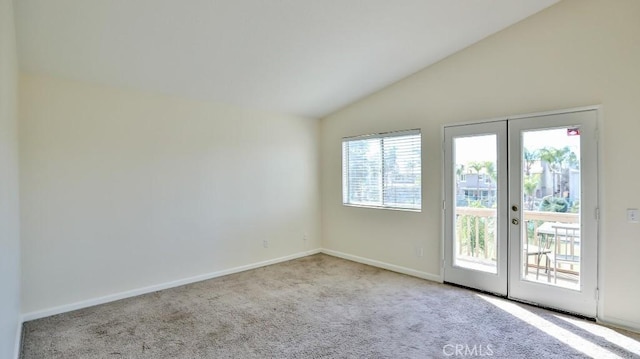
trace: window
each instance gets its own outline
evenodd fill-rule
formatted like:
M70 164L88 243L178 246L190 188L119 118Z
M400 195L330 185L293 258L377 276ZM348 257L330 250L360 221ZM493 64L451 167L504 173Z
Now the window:
M415 210L421 210L421 136L420 129L372 135L344 138L342 143L343 165L343 204L348 205Z

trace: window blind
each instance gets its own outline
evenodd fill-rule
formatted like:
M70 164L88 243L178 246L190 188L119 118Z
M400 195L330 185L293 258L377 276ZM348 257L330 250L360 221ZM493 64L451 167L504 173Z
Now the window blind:
M421 210L421 134L419 130L404 131L355 137L343 138L343 204L353 205L417 210Z

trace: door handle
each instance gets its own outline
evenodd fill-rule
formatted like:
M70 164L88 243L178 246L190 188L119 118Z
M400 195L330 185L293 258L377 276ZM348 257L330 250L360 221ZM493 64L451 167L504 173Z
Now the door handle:
M513 223L511 224L517 225L519 224L519 220L517 218L513 218L511 222Z

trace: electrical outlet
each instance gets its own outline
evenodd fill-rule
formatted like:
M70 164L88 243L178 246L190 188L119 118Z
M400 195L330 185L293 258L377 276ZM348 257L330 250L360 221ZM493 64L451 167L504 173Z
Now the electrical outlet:
M303 241L307 241L308 240L308 236L305 232L303 235Z
M415 249L415 253L417 257L423 257L424 253L424 251L423 247L416 247Z
M268 248L269 247L269 243L268 240L263 240L263 246L264 248Z
M631 209L627 209L627 221L630 223L639 223L640 221L639 214L639 210L635 208L629 208Z

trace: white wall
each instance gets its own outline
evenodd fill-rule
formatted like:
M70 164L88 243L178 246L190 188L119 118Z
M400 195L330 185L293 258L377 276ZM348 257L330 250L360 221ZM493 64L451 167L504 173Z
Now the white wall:
M0 0L0 358L11 358L16 356L15 345L19 333L20 323L20 251L19 228L18 163L17 94L17 65L12 0Z
M309 119L245 110L221 105L39 76L23 74L20 80L20 139L23 275L23 311L28 314L95 298L277 258L319 248L319 226L318 121ZM302 239L305 232L310 237L306 244ZM269 240L269 248L263 248L263 240Z
M640 1L566 0L442 61L321 121L322 215L323 246L329 249L393 264L440 276L441 228L441 128L443 124L494 118L502 116L601 104L604 110L601 141L602 202L601 241L602 260L601 269L602 319L640 329L640 288L637 277L640 272L640 225L626 223L625 210L630 207L640 207L640 192L637 187L640 169L636 164L640 148L640 20ZM345 207L341 205L341 137L369 133L421 127L423 135L423 213L412 213ZM415 255L415 246L425 247L425 256L420 258Z

